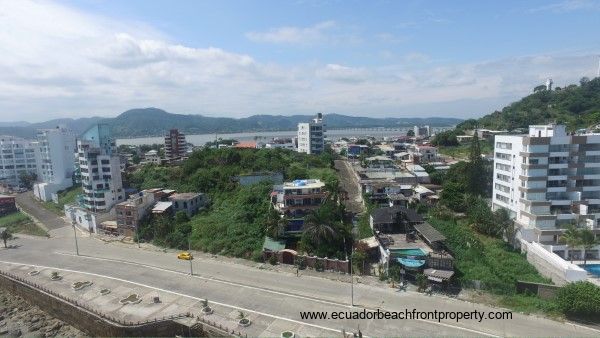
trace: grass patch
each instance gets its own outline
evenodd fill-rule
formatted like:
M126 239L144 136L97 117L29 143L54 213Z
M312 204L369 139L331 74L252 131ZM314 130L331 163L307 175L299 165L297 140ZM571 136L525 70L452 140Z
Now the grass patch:
M471 144L467 143L456 146L439 146L437 151L441 154L461 159L467 159L469 156ZM493 148L491 144L487 142L480 141L481 153L484 154L488 154L493 153Z
M462 222L458 222L451 220L442 220L432 217L428 221L447 237L446 244L454 254L457 277L463 286L468 286L474 281L481 281L484 289L500 295L515 295L515 283L517 280L552 284L550 280L541 276L537 271L526 259L525 255L513 249L502 240L478 234Z
M51 201L46 202L42 202L42 205L47 209L61 216L64 212L64 206L67 204L71 204L75 202L78 195L82 194L82 186L74 186L69 188L62 191L58 192L58 204Z
M19 233L31 235L42 236L48 236L47 232L39 227L26 215L20 212L16 212L5 216L0 217L0 227L5 227L12 233Z

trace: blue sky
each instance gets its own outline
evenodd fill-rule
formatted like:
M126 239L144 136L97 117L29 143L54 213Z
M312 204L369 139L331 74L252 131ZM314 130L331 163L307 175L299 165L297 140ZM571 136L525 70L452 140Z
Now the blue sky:
M129 108L155 106L174 112L237 117L261 113L283 115L321 111L364 116L445 116L470 117L483 115L529 93L534 86L551 76L557 85L576 83L581 76L595 76L600 52L600 1L588 0L526 1L202 1L114 1L92 0L48 2L0 0L0 20L8 29L0 37L0 71L7 70L4 84L0 78L0 109L11 112L3 115L2 120L22 119L39 120L51 117L73 117L95 115L113 116Z

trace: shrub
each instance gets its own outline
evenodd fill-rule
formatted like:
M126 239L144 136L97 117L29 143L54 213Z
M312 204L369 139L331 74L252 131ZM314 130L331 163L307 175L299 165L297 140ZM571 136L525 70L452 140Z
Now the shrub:
M276 255L274 254L269 257L269 263L272 265L277 265L278 261Z
M572 316L586 318L600 318L600 287L586 281L579 281L581 282L571 283L566 285L559 290L557 294L557 303L562 312L569 316Z
M315 270L318 271L322 271L324 270L324 266L322 262L323 261L317 260L315 264Z

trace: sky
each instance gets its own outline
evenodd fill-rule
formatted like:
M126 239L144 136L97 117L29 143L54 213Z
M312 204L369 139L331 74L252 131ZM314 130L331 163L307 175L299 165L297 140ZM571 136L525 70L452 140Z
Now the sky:
M531 93L533 88L552 77L556 87L576 83L584 76L597 76L600 47L600 0L493 1L331 0L217 1L185 0L169 1L147 0L76 0L54 1L0 0L0 122L24 121L34 122L63 117L115 116L131 108L158 107L174 113L235 117L263 114L281 115L327 113L380 117L413 117L442 116L467 118L485 115Z

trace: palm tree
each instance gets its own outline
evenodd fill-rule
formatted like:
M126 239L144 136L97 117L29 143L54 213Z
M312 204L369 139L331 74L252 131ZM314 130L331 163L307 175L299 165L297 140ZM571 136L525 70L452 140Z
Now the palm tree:
M318 211L305 215L304 224L304 232L308 237L311 241L319 246L326 243L337 236L335 229L330 225L326 221Z
M13 237L11 232L7 229L2 229L2 230L0 233L0 238L3 240L5 248L7 248L7 241L12 239Z
M562 241L566 243L569 249L574 248L580 245L581 241L580 230L576 228L574 224L570 224L563 234L560 237L561 241ZM573 256L569 255L571 258L571 263L573 263Z
M586 253L587 250L589 250L595 246L600 244L600 239L596 238L594 234L591 230L587 229L584 229L580 231L580 245L582 246L583 250L584 262L584 266L587 264Z

